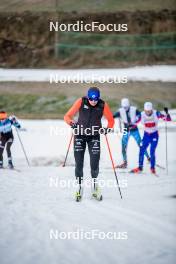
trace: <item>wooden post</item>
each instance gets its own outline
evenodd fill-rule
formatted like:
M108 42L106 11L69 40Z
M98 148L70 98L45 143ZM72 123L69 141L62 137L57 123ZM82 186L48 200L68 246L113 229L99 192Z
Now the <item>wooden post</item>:
M55 31L55 44L54 48L55 52L55 58L58 59L59 55L59 50L58 46L59 40L59 32L57 31ZM57 16L56 14L56 19L58 22L59 18L59 13L58 8L59 4L58 6L58 0L55 0L55 7Z

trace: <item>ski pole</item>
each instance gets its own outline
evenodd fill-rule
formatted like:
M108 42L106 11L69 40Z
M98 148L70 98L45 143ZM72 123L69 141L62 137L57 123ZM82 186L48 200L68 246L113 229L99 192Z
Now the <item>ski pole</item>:
M73 137L73 133L72 133L69 143L66 154L64 162L62 166L65 167L67 159L69 152L72 141Z
M168 145L167 132L167 121L165 121L165 136L166 150L166 172L168 176Z
M109 144L107 135L105 134L106 141L108 148L109 153L112 164L113 169L116 180L118 187L121 198L122 200L122 195L118 180L118 178L116 172L114 163L111 152L110 145Z
M21 139L17 128L16 129L17 135L19 140L24 154L28 165L30 168L30 165L26 152L24 148L24 146Z

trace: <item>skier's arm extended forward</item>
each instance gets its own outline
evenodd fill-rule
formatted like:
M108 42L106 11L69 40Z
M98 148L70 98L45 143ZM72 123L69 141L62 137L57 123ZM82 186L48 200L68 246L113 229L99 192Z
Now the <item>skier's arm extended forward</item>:
M113 128L114 126L114 119L111 111L107 103L105 103L104 110L103 114L108 121L108 128Z
M19 122L18 122L16 117L14 116L10 116L9 119L12 125L19 129L21 128L21 126Z
M141 113L137 108L136 110L136 124L138 124L141 120Z
M81 106L82 102L82 98L81 98L79 99L78 99L68 111L65 115L64 118L65 122L70 125L72 124L70 123L74 123L73 117L75 116L75 115L79 110Z
M165 115L163 114L159 111L157 111L157 114L156 112L158 118L161 119L163 119L165 121L171 121L171 117L169 113L168 112L168 108L165 107L164 110L166 114Z

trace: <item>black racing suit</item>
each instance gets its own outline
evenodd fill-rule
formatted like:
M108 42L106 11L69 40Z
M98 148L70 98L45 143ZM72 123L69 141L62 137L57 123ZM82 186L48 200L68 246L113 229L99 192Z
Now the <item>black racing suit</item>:
M91 174L92 178L96 178L98 176L99 170L100 150L100 135L87 136L85 135L78 135L74 137L74 154L76 166L75 169L75 176L79 178L83 178L83 174L84 156L86 148L86 145L88 145L89 154L90 156L90 160Z
M82 104L79 111L78 126L79 127L80 126L84 129L78 133L80 134L74 136L74 146L75 168L75 176L80 179L83 178L83 174L84 156L86 148L86 145L88 145L89 154L90 156L90 160L91 174L92 178L96 178L98 176L99 172L100 150L100 135L98 131L101 127L101 119L103 115L104 105L104 101L100 99L96 106L91 106L89 103L87 98L83 97L82 100ZM92 129L93 126L96 126L97 131L88 135L84 132L86 128Z
M3 153L6 145L7 157L8 155L8 160L11 160L12 159L11 154L11 146L13 143L14 138L13 135L12 130L11 132L5 133L1 133L0 140L0 164L3 164Z
M13 143L14 138L11 126L13 125L14 126L17 128L19 128L21 127L19 123L18 122L15 117L10 117L12 118L8 118L2 121L0 121L0 166L3 166L3 153L6 146L6 149L8 158L8 162L10 163L12 162L11 147Z

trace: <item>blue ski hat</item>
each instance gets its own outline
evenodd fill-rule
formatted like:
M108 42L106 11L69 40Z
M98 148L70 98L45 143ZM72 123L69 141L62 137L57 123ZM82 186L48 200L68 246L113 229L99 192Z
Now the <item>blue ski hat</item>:
M96 87L93 87L89 88L89 89L87 93L87 95L88 99L94 101L92 100L98 101L100 98L100 92L98 88Z

